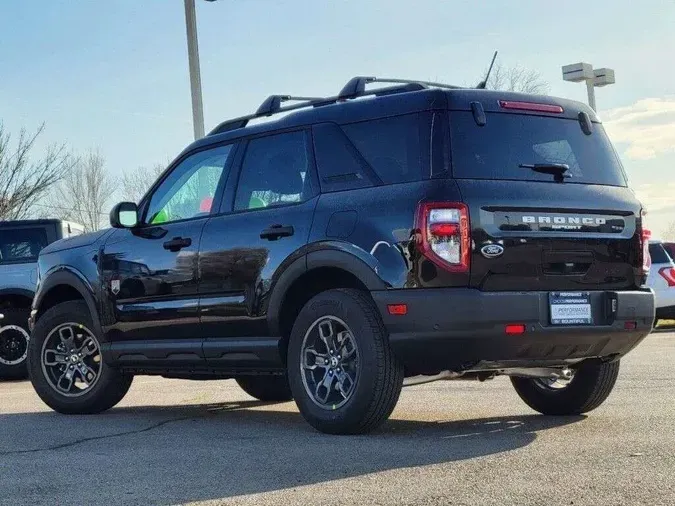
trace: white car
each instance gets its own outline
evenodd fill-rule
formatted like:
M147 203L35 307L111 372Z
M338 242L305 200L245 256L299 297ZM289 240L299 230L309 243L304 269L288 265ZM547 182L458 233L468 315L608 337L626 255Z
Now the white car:
M673 260L667 252L661 241L650 241L649 246L649 250L651 258L651 267L647 282L647 286L653 289L655 293L656 311L656 317L655 326L658 320L667 319L675 319L675 264Z

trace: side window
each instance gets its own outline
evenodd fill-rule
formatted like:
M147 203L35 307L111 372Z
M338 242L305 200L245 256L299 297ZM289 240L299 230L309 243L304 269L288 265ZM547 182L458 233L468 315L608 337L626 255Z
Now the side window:
M243 161L235 198L234 210L244 210L283 205L305 201L313 195L310 180L306 133L301 131L275 135L254 139L249 142Z
M391 184L424 180L430 178L430 152L431 114L427 113L418 113L343 125L343 129L349 139L383 182L385 184Z
M233 146L229 145L202 151L188 157L175 167L169 175L154 192L149 203L145 223L152 224L159 224L192 218L210 213L217 187L220 180L228 175L224 173L224 168Z
M342 191L372 186L380 181L373 181L372 171L361 155L345 135L339 126L333 123L326 123L313 126L313 135L317 167L322 191L327 192Z
M18 263L35 261L37 258L41 249L47 246L48 241L46 232L44 228L28 228L24 229L5 230L0 233L0 263Z

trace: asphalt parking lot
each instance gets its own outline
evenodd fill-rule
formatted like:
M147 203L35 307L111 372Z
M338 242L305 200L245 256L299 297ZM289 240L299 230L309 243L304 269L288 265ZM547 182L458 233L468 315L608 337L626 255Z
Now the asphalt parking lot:
M54 414L42 405L27 382L0 383L0 504L170 504L183 503L279 505L341 504L475 505L479 504L604 505L630 504L675 505L675 333L660 332L653 335L623 361L618 385L606 403L587 417L546 418L535 414L519 400L505 377L482 384L475 382L442 382L406 388L391 421L375 434L358 437L338 437L319 434L305 424L292 403L266 405L249 399L232 381L200 382L138 378L121 406L103 415L71 417Z

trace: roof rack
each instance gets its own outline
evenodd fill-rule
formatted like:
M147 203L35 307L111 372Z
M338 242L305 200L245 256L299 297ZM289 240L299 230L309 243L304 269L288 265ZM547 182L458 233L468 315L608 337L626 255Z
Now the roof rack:
M460 89L463 87L452 85L428 81L412 80L393 78L383 78L358 76L353 78L343 87L338 96L341 100L353 98L366 94L365 86L374 82L398 84L417 85L421 87L420 89L431 87L449 89Z
M214 135L245 127L250 120L258 118L309 107L318 107L365 96L383 96L398 93L422 90L431 87L450 89L458 89L462 87L447 84L425 81L357 76L349 80L337 96L323 98L319 97L305 97L286 95L271 95L261 104L255 113L225 121L216 126L208 135ZM366 91L365 86L373 82L397 84L397 86L384 87ZM286 106L281 105L288 101L298 101L299 103Z

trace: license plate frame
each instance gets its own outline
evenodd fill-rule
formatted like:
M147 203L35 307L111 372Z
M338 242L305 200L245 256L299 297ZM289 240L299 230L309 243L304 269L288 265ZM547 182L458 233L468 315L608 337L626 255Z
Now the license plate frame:
M549 292L549 312L551 325L562 326L593 325L593 313L590 292Z

